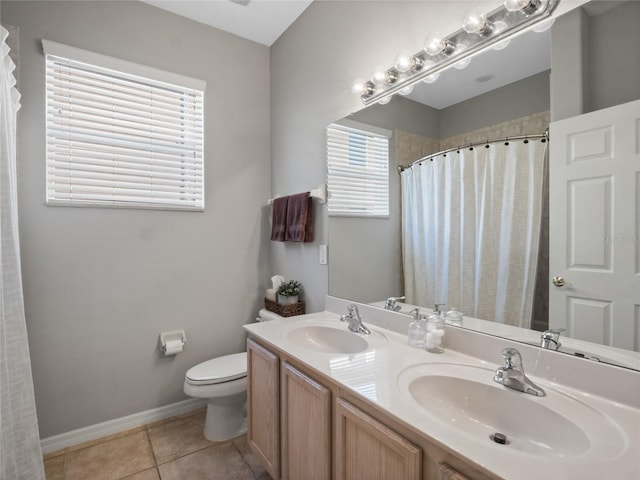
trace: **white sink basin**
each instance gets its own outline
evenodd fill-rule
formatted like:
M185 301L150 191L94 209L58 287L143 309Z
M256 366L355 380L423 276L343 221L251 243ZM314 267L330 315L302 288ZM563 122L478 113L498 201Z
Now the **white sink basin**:
M423 413L466 435L472 435L477 441L499 448L506 448L536 455L565 458L583 455L590 451L605 458L617 455L624 449L624 440L620 429L606 417L580 401L544 385L547 397L537 397L510 389L492 381L494 370L462 364L422 364L405 370L399 377L399 386L406 390ZM496 444L492 438L496 432L506 436L508 442L504 445Z
M313 350L318 352L336 354L353 354L362 352L373 347L378 347L387 342L386 336L373 329L369 335L360 334L348 330L346 324L330 321L300 321L292 324L286 328L284 333L288 341L299 347Z

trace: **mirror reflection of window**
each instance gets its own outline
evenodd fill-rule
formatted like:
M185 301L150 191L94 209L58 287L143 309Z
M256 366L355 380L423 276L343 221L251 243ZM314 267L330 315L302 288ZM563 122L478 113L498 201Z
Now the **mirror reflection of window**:
M329 191L328 208L329 215L338 216L385 217L389 216L389 140L390 132L377 128L352 122L348 124L331 124L327 129L328 169L328 187Z

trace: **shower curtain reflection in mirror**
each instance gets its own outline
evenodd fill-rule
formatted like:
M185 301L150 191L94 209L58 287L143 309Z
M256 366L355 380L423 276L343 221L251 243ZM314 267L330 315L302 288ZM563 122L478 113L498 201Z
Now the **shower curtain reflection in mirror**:
M468 316L529 328L531 323L543 203L543 190L546 171L546 142L536 139L502 141L438 154L415 163L401 173L402 199L402 250L406 303L418 305L444 303L461 311Z

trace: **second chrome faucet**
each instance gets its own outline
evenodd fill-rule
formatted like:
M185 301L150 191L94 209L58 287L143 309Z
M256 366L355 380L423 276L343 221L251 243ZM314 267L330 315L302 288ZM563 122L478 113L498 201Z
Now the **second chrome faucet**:
M357 333L370 334L370 330L362 323L362 319L359 313L357 306L353 304L351 304L347 307L348 311L348 315L341 315L340 320L347 323L349 330Z
M517 349L513 348L507 348L502 351L502 356L505 362L504 366L498 368L494 376L494 381L498 382L506 387L522 392L536 396L545 396L546 394L544 390L533 382L526 376L523 368L521 355Z

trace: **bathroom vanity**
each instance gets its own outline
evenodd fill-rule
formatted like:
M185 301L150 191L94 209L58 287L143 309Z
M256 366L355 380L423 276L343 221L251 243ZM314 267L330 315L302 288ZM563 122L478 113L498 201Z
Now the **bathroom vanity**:
M407 316L358 304L364 322L371 332L368 336L349 331L339 317L347 312L348 302L328 296L326 311L283 320L245 326L250 336L248 343L248 373L249 443L273 479L351 479L376 478L422 479L603 478L637 478L640 474L637 453L640 449L640 372L604 365L453 327L447 327L444 354L433 354L406 345ZM520 350L527 375L547 392L542 398L506 388L492 381L497 368L502 366L501 350L510 347ZM505 445L496 442L497 433L506 436Z

